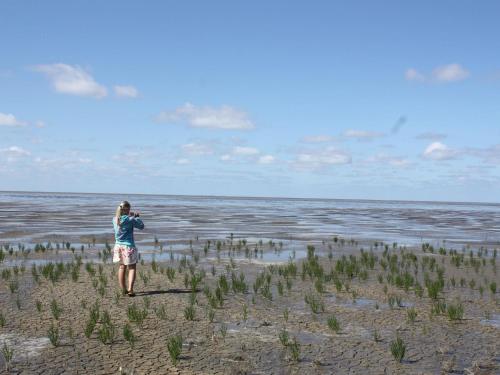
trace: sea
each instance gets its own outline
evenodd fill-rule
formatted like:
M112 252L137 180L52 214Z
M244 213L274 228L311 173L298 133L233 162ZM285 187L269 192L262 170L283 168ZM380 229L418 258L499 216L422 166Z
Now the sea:
M32 246L37 243L69 241L73 244L87 244L92 241L113 241L112 219L117 206L122 200L129 200L133 211L138 211L145 224L145 230L136 234L137 242L144 247L152 246L184 243L195 238L202 239L245 238L249 240L296 241L302 242L330 240L334 237L370 242L374 241L409 246L419 246L424 243L440 246L460 248L467 247L500 247L500 203L473 203L324 199L164 195L27 192L0 192L0 244Z

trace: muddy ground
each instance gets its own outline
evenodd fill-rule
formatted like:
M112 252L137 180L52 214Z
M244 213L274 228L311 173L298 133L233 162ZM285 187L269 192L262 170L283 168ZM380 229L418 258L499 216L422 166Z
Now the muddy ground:
M458 249L456 253L404 248L370 244L345 243L332 239L328 241L317 241L307 254L307 248L287 249L287 245L272 243L242 243L241 239L222 243L217 251L216 241L212 241L205 254L206 240L193 241L192 246L177 253L139 264L134 297L122 296L117 283L117 266L95 262L89 266L76 260L80 252L46 250L44 254L30 252L21 262L11 262L22 257L5 253L0 284L0 311L5 321L0 330L0 345L13 350L13 359L6 364L5 355L0 355L0 367L5 373L24 374L263 374L500 374L500 299L498 291L492 292L493 283L499 285L498 264L492 250L469 253L471 249ZM63 259L74 262L55 276L42 268L46 263L38 263L36 272L32 271L30 259ZM180 334L184 342L178 363L174 365L167 348L167 339ZM105 310L109 313L114 333L104 344L99 336ZM436 299L429 297L425 279L437 280L441 272L443 283ZM407 347L403 359L399 362L391 352L391 344L398 336ZM97 303L100 316L93 331L87 338L85 332L92 307ZM415 281L404 288L389 277L404 271L413 276ZM448 307L462 305L464 314L454 321L446 310L435 311L439 303ZM141 324L131 321L127 310L133 304L147 315ZM341 269L342 255L356 257L353 273ZM123 328L128 323L137 341L133 346L124 338ZM51 326L59 333L55 347L49 339ZM194 309L194 320L188 320L185 311L191 304ZM393 271L386 264L391 255L397 255ZM362 262L361 246L374 262ZM339 329L330 328L327 320L334 315ZM192 277L201 274L203 279L193 288ZM222 287L221 274L226 277L228 288L227 294ZM217 285L222 293L222 307L216 296ZM170 281L166 269L175 270L175 275ZM462 253L463 257L459 265L453 263ZM54 306L62 311L54 318ZM417 314L413 320L409 318L410 311ZM244 275L244 282L239 284L240 274ZM410 264L408 254L416 259Z

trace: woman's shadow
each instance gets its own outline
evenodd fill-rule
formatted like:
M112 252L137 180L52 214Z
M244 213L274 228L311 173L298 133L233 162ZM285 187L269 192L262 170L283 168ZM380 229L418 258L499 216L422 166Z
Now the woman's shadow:
M162 294L189 294L193 292L192 288L191 289L169 288L171 289L163 290L153 290L147 291L135 292L136 296L146 296ZM201 289L196 289L194 292L197 293L201 291Z

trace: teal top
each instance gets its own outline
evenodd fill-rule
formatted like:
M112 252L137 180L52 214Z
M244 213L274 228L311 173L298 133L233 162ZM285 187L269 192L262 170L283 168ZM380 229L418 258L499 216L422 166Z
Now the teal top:
M134 237L133 234L134 228L140 229L140 230L144 229L144 224L140 218L126 215L122 215L120 218L120 225L117 224L115 216L113 219L113 222L115 234L115 243L121 245L125 245L135 247Z

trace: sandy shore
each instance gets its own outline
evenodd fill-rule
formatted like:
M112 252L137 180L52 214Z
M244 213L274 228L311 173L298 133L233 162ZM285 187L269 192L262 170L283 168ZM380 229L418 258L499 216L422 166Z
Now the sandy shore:
M13 350L13 358L8 364L0 354L0 367L16 374L119 374L254 374L429 374L454 373L500 374L500 319L499 292L491 290L499 283L499 267L491 249L470 256L468 250L454 252L403 248L364 246L343 244L333 239L315 245L304 259L266 260L265 255L287 251L286 245L233 242L222 242L218 251L213 240L205 253L206 241L194 241L193 251L185 258L139 264L135 298L121 296L116 279L116 265L94 263L90 266L76 261L78 252L66 254L72 265L48 270L40 263L34 273L28 261L41 255L27 255L25 269L4 266L15 257L5 252L0 291L0 311L5 322L0 329L0 345ZM180 334L184 342L178 362L175 366L167 348L167 339ZM403 359L398 361L391 352L391 344L400 337L406 348ZM100 313L91 334L85 332L95 305ZM142 323L132 321L129 309L134 304L145 317ZM124 338L123 329L128 323L136 339L134 346ZM442 282L434 299L429 297L429 284ZM463 314L453 314L453 307L463 307ZM110 322L106 323L105 312L109 312ZM201 279L192 291L197 275ZM216 299L218 286L222 298ZM54 345L49 339L51 327Z

